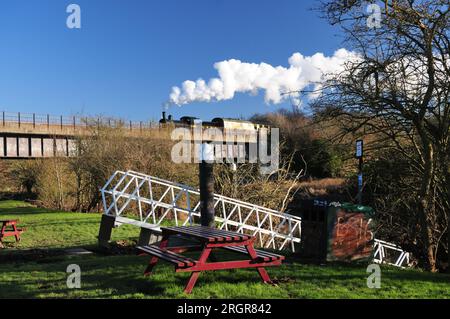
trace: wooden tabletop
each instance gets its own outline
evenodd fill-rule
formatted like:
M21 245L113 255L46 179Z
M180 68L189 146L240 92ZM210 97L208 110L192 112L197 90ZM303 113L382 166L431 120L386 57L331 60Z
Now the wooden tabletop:
M162 233L173 234L181 234L185 236L192 237L200 240L214 243L215 242L238 242L248 240L252 238L252 236L231 231L223 230L209 227L205 226L174 226L170 227L161 227Z

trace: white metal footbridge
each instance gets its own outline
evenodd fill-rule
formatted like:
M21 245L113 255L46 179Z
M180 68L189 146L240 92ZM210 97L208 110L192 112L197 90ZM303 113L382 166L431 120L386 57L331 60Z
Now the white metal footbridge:
M186 185L176 183L133 171L116 171L103 187L101 191L105 215L114 216L117 224L129 224L158 231L161 225L167 224L184 225L196 223L200 217L200 192ZM214 194L215 219L218 228L249 234L256 236L258 245L262 247L295 252L297 244L301 243L301 218L299 217L220 195ZM408 252L404 251L398 246L378 239L374 239L374 254L373 261L377 263L384 263L399 267L409 266L410 256Z
M101 190L104 209L104 214L116 217L116 222L148 228L158 231L161 224L173 223L177 225L185 225L195 223L200 217L200 192L188 186L172 182L148 175L132 171L116 171L110 178ZM301 218L288 214L231 198L214 194L215 219L218 228L254 235L257 239L257 244L261 247L281 250L288 249L295 252L295 244L301 241Z
M386 242L378 239L374 239L374 254L373 261L377 263L383 263L395 266L400 267L410 266L410 254L402 249L402 248L392 243Z

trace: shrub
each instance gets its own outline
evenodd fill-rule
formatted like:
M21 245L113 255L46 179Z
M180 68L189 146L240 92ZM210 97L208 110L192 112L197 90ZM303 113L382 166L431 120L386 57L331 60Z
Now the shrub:
M37 180L37 176L39 171L39 163L33 161L23 160L13 161L7 174L9 177L10 185L16 188L18 192L25 192L28 196L34 193ZM3 184L6 181L4 179ZM5 179L7 179L6 175Z
M287 157L293 155L292 169L297 172L306 169L306 174L312 177L318 178L337 177L341 176L340 172L344 163L344 151L341 146L336 146L324 138L323 128L316 126L312 119L297 111L280 110L276 112L253 116L252 119L259 122L267 124L280 129L281 147L280 145L281 156Z

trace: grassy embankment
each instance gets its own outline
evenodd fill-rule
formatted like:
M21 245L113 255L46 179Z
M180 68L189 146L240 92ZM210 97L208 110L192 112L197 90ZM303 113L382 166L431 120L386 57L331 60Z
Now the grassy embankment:
M157 266L153 275L147 278L141 275L149 258L126 254L106 254L96 251L96 239L100 218L100 214L88 214L51 211L34 207L23 202L13 201L2 201L0 205L0 219L18 218L27 231L22 235L22 241L16 244L11 237L6 240L4 249L0 249L0 298L255 298L448 298L450 294L450 276L443 274L433 274L416 270L405 270L389 267L382 267L381 289L369 289L366 284L367 274L365 265L305 265L292 258L288 258L284 266L268 269L269 273L277 282L277 286L262 285L256 270L239 270L202 273L192 295L186 296L182 291L188 277L188 273L174 273L172 266L164 263ZM66 269L69 264L78 264L81 268L81 289L69 289L66 285L67 276ZM137 239L139 229L129 226L123 226L113 231L113 240L124 240L129 243ZM95 251L93 255L67 256L61 248L84 247ZM234 256L226 253L219 257L229 258Z

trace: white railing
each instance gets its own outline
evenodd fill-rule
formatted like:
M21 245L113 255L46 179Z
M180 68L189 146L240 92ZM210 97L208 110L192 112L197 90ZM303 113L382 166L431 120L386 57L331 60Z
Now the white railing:
M383 263L403 268L405 266L410 266L410 254L402 249L398 246L394 244L377 239L374 239L374 256L373 261L377 263Z
M104 214L118 217L121 223L132 224L142 227L158 229L164 221L170 220L177 225L185 225L194 223L200 216L200 195L199 191L188 186L161 179L133 171L116 171L109 179L101 190L104 209ZM214 194L215 219L219 228L254 235L260 247L283 250L288 249L295 251L295 243L300 243L301 237L301 218L231 198Z

